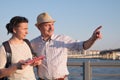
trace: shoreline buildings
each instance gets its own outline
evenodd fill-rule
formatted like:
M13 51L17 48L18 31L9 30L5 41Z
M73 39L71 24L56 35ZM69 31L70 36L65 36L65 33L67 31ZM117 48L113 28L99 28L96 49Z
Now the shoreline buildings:
M103 51L97 50L90 50L76 51L72 51L70 50L68 54L68 58L93 58L106 59L112 59L113 60L120 59L120 49L116 49L112 50L101 50Z

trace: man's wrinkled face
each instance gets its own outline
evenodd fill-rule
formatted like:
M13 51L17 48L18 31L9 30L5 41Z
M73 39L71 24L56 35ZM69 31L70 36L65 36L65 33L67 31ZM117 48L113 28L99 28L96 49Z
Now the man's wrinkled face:
M38 27L41 32L41 35L45 37L51 37L54 32L54 22L47 22L45 23L41 23Z

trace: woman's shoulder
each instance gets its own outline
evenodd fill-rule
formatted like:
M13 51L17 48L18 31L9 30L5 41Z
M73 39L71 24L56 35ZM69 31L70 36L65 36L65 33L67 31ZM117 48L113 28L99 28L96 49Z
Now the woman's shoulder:
M0 48L1 51L2 49L3 51L4 47L1 43Z
M0 54L1 54L5 53L5 50L3 45L0 45Z

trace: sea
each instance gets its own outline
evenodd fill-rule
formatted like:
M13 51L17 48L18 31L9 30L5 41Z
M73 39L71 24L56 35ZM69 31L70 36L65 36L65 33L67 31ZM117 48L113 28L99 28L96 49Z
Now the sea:
M77 67L73 66L74 67L68 66L69 73L70 73L68 77L69 80L83 80L83 73L82 72L83 68L81 67L75 66ZM110 73L115 74L120 74L120 67L118 68L110 67L112 68L105 68L101 67L103 68L97 67L99 68L92 68L92 73L96 73L100 74L98 73L102 74L106 74L104 73L108 74L112 74ZM88 61L93 62L120 62L120 60L113 60L99 59L88 59L82 58L84 59L78 58L70 58L69 57L68 62L84 62ZM103 76L105 77L101 76L103 77L99 76L101 77L97 76L92 76L92 79L90 80L120 80L120 76ZM71 73L74 73L78 75L74 75Z
M83 80L83 68L79 66L68 66L69 75L68 76L68 80ZM107 67L108 68L101 67L103 68L99 67L97 68L92 68L92 73L95 73L100 74L98 73L103 74L120 74L120 67L118 67L114 68L114 67L109 68ZM71 63L78 62L88 62L86 61L95 62L120 62L120 60L114 60L100 59L92 59L78 58L68 58L68 62L73 62ZM120 76L103 76L105 77L101 76L102 77L96 76L92 76L92 79L90 80L120 80ZM37 76L36 69L36 68L34 68L35 73ZM38 78L38 76L35 77Z

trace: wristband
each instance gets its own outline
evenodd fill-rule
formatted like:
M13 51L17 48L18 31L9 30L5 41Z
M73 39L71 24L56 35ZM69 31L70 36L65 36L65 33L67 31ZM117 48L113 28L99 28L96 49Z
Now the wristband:
M17 63L17 69L22 69L22 63L18 62L20 63Z

